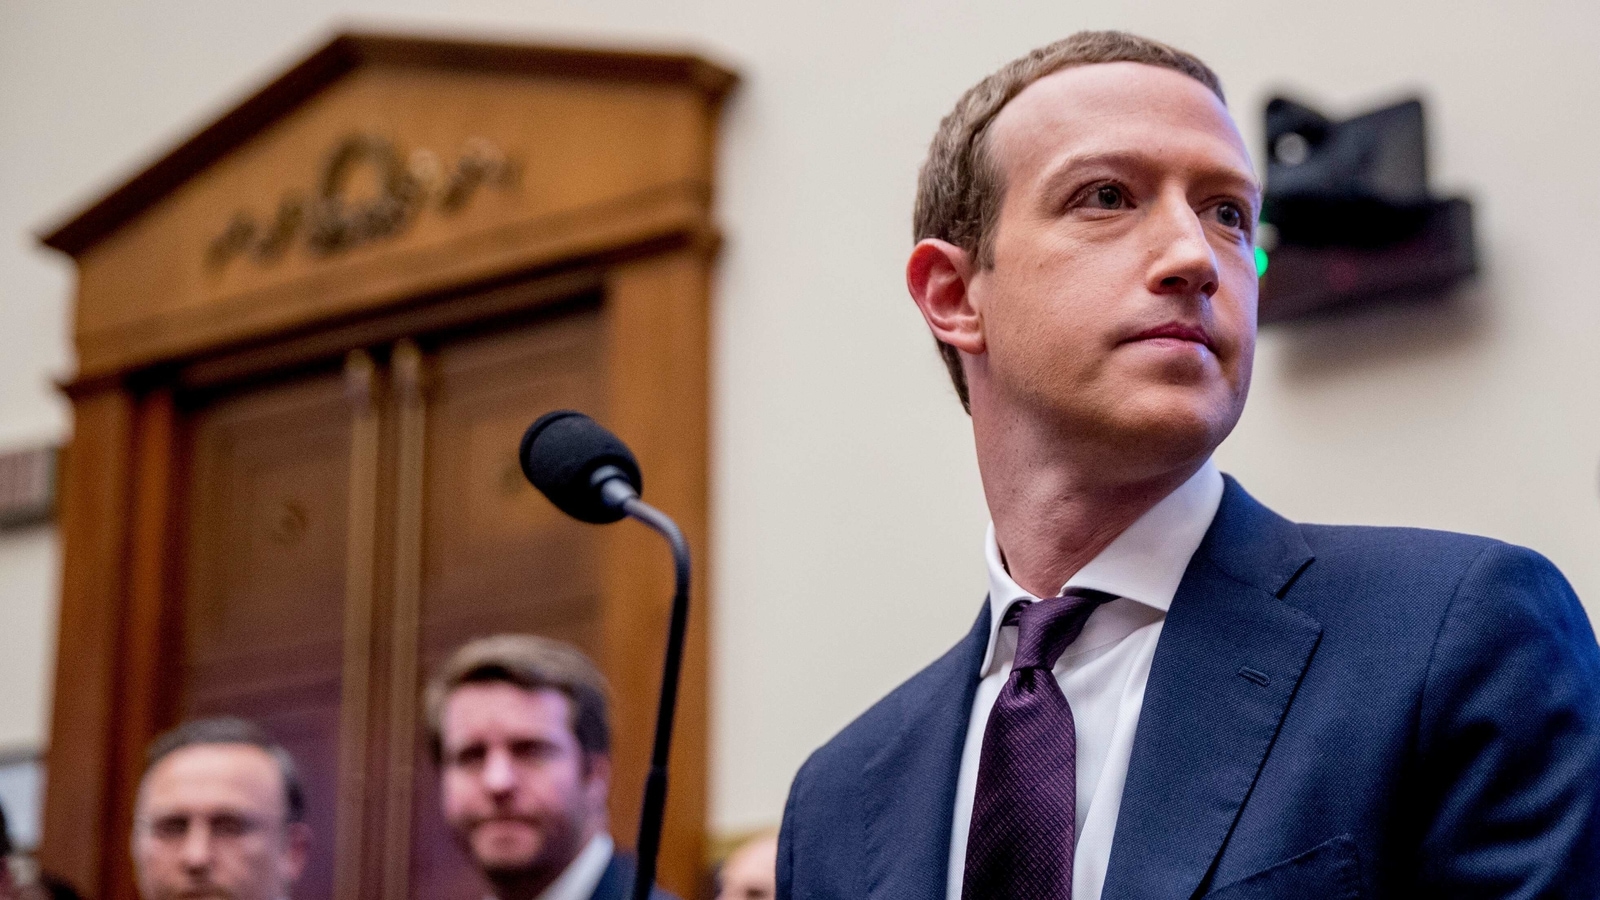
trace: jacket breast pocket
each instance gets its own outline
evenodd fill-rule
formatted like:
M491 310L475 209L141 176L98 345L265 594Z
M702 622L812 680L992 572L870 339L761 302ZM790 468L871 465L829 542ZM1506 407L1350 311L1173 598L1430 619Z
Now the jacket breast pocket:
M1362 896L1357 848L1350 835L1341 835L1320 844L1305 852L1207 892L1203 900L1299 900L1303 898L1317 898L1321 900L1358 900Z

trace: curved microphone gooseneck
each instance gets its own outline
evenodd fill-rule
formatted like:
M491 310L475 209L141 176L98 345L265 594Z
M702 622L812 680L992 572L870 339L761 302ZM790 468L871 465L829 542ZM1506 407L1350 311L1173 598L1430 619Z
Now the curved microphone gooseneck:
M588 416L572 410L559 410L543 415L525 431L518 454L525 477L561 510L580 520L603 525L629 516L661 534L671 546L675 571L675 585L650 767L644 790L637 844L638 864L631 898L646 900L654 883L666 799L668 763L689 607L690 557L688 543L673 519L641 500L642 479L636 459L624 443Z

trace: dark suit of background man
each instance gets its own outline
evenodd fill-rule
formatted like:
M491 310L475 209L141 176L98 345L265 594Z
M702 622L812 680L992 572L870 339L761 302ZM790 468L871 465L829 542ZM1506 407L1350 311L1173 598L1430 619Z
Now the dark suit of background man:
M1121 33L1081 33L1009 64L968 92L939 127L919 182L908 286L969 409L992 526L987 547L990 595L968 636L819 749L796 776L785 815L778 863L780 899L1163 900L1167 898L1600 897L1600 652L1581 606L1560 574L1536 553L1490 540L1430 531L1297 525L1264 508L1209 461L1242 412L1252 367L1257 289L1252 247L1261 190L1214 73L1187 53Z
M424 699L433 754L440 773L443 815L459 842L486 877L497 900L623 900L632 894L634 862L615 851L608 829L607 804L611 772L609 720L605 680L587 657L568 644L531 635L501 635L473 641L456 650L429 684ZM651 900L675 900L670 895L654 889Z

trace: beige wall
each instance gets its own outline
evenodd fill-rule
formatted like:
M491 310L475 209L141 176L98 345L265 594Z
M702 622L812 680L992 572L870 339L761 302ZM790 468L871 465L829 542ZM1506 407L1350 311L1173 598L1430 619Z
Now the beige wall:
M915 169L934 124L964 87L1012 55L1081 27L1126 27L1195 50L1220 70L1253 147L1262 101L1279 84L1342 112L1418 87L1429 97L1437 185L1476 198L1486 273L1455 312L1406 312L1263 334L1251 407L1219 458L1261 498L1289 516L1316 521L1398 523L1482 532L1533 546L1556 560L1590 602L1600 602L1600 320L1591 268L1600 256L1600 130L1589 113L1600 107L1600 6L1590 3L1256 3L866 2L765 3L748 0L533 0L70 3L18 0L0 5L0 412L0 443L60 435L67 425L46 380L69 369L62 313L71 282L65 262L33 247L26 232L51 222L278 69L339 22L354 21L489 35L696 48L742 70L747 81L727 111L719 211L728 236L718 292L715 385L715 645L713 827L723 832L776 821L790 776L809 750L955 639L977 611L984 583L978 551L985 518L965 423L900 282ZM40 740L55 576L49 536L0 537L0 657L15 691L0 692L0 744Z

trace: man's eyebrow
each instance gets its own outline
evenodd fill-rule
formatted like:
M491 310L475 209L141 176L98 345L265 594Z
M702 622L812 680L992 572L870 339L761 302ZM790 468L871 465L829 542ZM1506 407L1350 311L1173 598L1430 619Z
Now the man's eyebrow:
M1107 150L1070 155L1048 164L1042 180L1047 192L1053 193L1065 188L1064 182L1069 182L1080 176L1083 170L1152 169L1160 167L1162 163L1155 155L1139 150ZM1241 194L1258 206L1262 190L1253 172L1245 172L1226 165L1210 166L1196 179L1198 183Z

